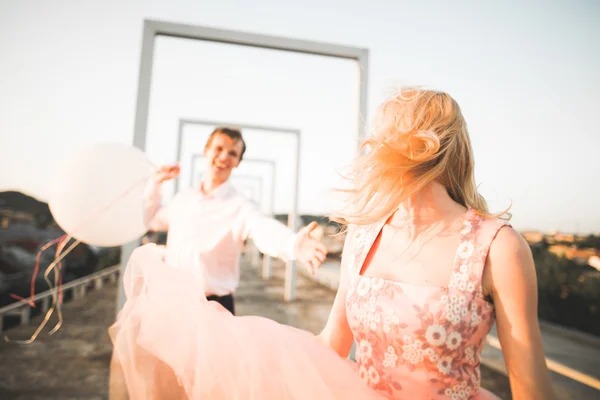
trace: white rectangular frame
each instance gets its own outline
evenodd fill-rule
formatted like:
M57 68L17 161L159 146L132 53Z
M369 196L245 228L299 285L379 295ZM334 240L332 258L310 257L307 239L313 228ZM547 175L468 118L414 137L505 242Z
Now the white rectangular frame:
M151 20L144 20L136 109L133 145L145 152L146 144L148 117L149 111L155 41L157 36L164 36L248 46L355 60L357 62L359 78L357 84L359 93L358 112L357 147L364 136L367 105L367 89L369 49L345 46L313 41L228 30ZM139 244L139 239L123 246L121 257L121 277L123 276L126 265L132 252ZM125 300L125 294L121 283L117 301L117 311L122 310Z

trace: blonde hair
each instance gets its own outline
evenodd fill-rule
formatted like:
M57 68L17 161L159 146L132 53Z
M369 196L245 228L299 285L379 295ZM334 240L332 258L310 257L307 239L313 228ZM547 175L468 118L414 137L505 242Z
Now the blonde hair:
M452 199L458 203L482 215L490 215L485 199L478 193L474 177L474 160L466 123L458 104L448 93L409 87L402 89L380 106L374 118L371 136L363 143L347 177L352 183L352 189L338 189L347 194L346 205L342 211L334 214L329 218L340 223L363 225L376 222L389 215L403 202L434 180L444 186ZM495 216L505 215L506 211Z

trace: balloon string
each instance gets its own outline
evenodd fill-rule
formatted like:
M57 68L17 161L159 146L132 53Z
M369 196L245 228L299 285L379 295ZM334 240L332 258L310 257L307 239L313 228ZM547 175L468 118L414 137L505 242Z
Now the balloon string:
M52 295L52 303L43 320L34 333L28 340L13 340L4 335L5 341L26 344L33 343L47 323L55 310L57 311L58 322L55 326L49 333L51 335L58 331L63 323L61 305L63 301L62 278L62 260L81 242L77 239L67 250L63 251L66 245L74 236L65 234L47 243L38 251L30 288L31 291L29 299L24 298L15 294L10 294L10 296L34 308L35 308L35 282L39 271L41 256L43 252L53 245L57 243L57 248L53 262L47 268L44 273L44 278L50 288ZM95 210L74 229L73 233L87 225L93 220L112 207L120 201L141 184L146 182L148 178L144 177L128 188L111 202ZM49 274L54 270L54 286L49 278Z
M30 344L36 339L49 320L54 311L57 310L58 322L54 329L50 333L51 336L53 334L59 329L62 324L62 313L58 296L60 289L56 286L57 290L52 290L52 303L43 320L29 340L13 340L4 335L5 342L12 342L24 344ZM49 278L49 274L52 272L65 256L69 254L81 241L76 240L67 250L63 252L64 247L64 243L68 242L72 237L67 236L57 252L57 256L53 262L49 265L44 274L44 278L50 287L53 287L52 283ZM54 278L55 282L59 281L60 266L58 269L58 274L55 270Z
M14 298L20 301L29 305L33 308L35 308L35 282L37 279L37 275L39 271L40 263L41 256L43 251L55 244L61 242L68 235L63 235L49 242L45 245L37 252L36 261L31 282L30 289L30 295L29 299L23 297L13 293L10 294L10 297Z

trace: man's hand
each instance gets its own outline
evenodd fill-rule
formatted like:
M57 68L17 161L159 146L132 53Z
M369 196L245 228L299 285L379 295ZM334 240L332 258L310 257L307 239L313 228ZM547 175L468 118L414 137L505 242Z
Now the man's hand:
M318 227L318 223L314 221L299 231L296 236L295 248L296 260L304 264L310 274L314 274L321 264L326 259L327 251L326 247L314 237L316 227Z
M176 178L180 174L180 169L179 165L165 165L160 167L155 171L155 175L154 177L156 182L160 184L166 181Z

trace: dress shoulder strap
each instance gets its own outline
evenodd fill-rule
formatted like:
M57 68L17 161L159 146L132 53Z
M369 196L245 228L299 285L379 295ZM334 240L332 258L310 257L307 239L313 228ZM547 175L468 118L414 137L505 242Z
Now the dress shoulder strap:
M473 210L469 210L463 224L460 234L459 244L456 255L451 279L449 287L460 290L460 291L482 297L482 278L484 269L491 244L494 239L501 228L505 226L510 226L507 222L496 218L482 216Z

